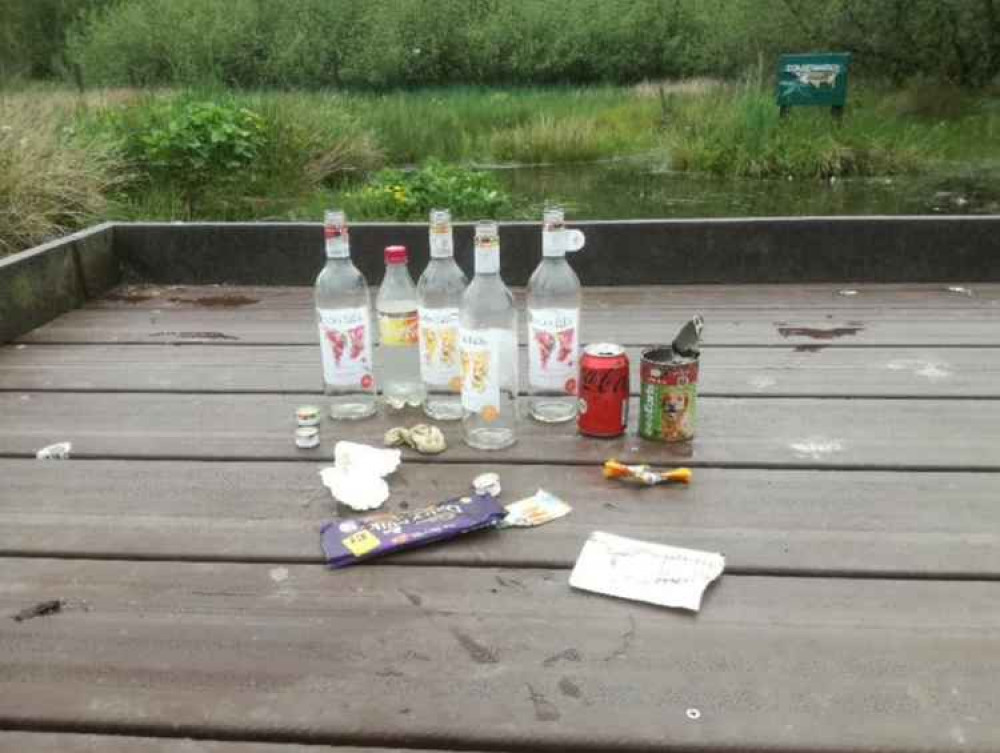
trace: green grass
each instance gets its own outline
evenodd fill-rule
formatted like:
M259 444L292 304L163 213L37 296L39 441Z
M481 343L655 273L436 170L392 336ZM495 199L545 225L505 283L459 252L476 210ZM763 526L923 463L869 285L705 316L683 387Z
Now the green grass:
M838 124L824 108L793 108L787 118L780 119L770 90L752 82L739 86L729 86L695 96L680 95L667 99L664 141L673 168L728 177L775 178L798 178L863 177L926 172L951 161L1000 156L1000 112L996 98L949 92L948 117L933 109L928 112L914 107L914 94L909 90L893 93L878 87L854 87L844 119Z
M800 108L779 121L772 91L757 81L746 83L617 87L447 88L382 94L338 92L244 92L221 89L140 91L124 89L78 93L40 85L0 97L0 252L19 249L99 219L313 219L334 203L347 202L359 218L419 217L427 210L421 201L402 207L385 187L411 183L428 202L460 203L465 195L472 213L493 187L478 183L472 167L499 164L574 164L634 157L621 168L648 170L651 163L665 162L672 169L726 178L791 178L808 181L821 178L953 173L1000 161L1000 96L915 85L901 90L853 83L843 124L836 125L825 111ZM252 163L233 171L209 172L194 202L168 172L153 170L133 148L153 128L166 128L190 103L203 101L249 110L260 117L265 137ZM539 196L524 202L516 187L494 207L498 218L534 216ZM432 160L448 167L441 173L381 173L377 170L425 165ZM573 205L572 194L547 197Z

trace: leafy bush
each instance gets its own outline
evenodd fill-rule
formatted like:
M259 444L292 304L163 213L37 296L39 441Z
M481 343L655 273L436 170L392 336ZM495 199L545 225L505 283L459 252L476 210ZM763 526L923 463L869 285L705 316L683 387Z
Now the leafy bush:
M80 129L108 135L133 167L135 178L123 197L128 206L139 196L153 197L152 204L134 207L134 215L146 211L157 215L181 213L186 218L242 219L251 216L281 216L282 208L298 203L304 195L337 181L339 176L380 167L381 155L370 135L341 108L289 95L247 96L218 93L208 100L207 95L194 93L185 95L148 95L128 104L99 113L81 124Z
M388 169L376 172L362 188L344 193L342 201L350 216L360 219L424 220L432 208L448 207L456 218L473 219L495 216L508 210L510 206L510 199L492 174L434 162L429 162L419 169L410 171Z
M82 68L88 85L182 85L219 83L232 86L345 86L376 89L439 84L584 83L680 75L693 72L687 58L698 31L687 0L576 0L569 4L547 0L285 0L133 0L108 5L90 12L68 37L68 57Z
M156 104L146 112L147 122L143 128L124 130L124 151L127 158L153 181L174 186L179 190L190 212L194 204L209 187L216 187L239 178L242 172L253 166L264 147L266 136L263 118L247 108L202 101L174 102L168 100Z

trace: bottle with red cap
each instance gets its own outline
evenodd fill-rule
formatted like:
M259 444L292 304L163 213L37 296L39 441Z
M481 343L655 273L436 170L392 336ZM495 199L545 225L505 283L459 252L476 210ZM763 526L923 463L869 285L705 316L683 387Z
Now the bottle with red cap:
M329 398L330 417L337 419L359 419L374 415L376 408L376 388L373 369L370 295L365 279L353 263L350 256L348 228L344 213L339 210L330 210L325 215L324 232L327 263L317 279L315 287L316 316L319 333L325 395Z
M418 316L418 298L416 288L407 268L408 252L404 246L389 246L385 250L386 273L376 297L376 307L379 325L380 342L378 379L382 388L384 404L392 410L401 410L408 406L420 408L426 397L420 367Z

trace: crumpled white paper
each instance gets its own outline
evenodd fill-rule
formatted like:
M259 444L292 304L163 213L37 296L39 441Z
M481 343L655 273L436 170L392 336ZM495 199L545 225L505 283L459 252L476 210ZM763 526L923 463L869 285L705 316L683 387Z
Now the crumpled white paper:
M36 452L36 459L45 460L60 460L69 459L71 454L72 446L72 442L63 442L43 447Z
M699 611L703 593L707 586L723 572L725 560L721 554L639 541L598 531L591 534L577 560L569 582L572 587L618 597L695 611Z
M335 466L321 469L320 474L322 481L330 490L334 498L354 510L369 510L379 508L389 496L389 488L383 477L394 472L402 461L400 450L383 449L346 441L338 441L334 448Z

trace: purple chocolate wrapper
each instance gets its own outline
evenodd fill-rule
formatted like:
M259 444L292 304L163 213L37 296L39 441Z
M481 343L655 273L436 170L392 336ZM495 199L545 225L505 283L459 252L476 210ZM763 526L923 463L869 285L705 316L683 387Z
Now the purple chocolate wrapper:
M329 567L340 568L389 553L420 546L496 525L506 516L506 509L491 495L471 495L452 499L417 510L394 513L382 513L333 521L323 525L321 529L321 542Z

